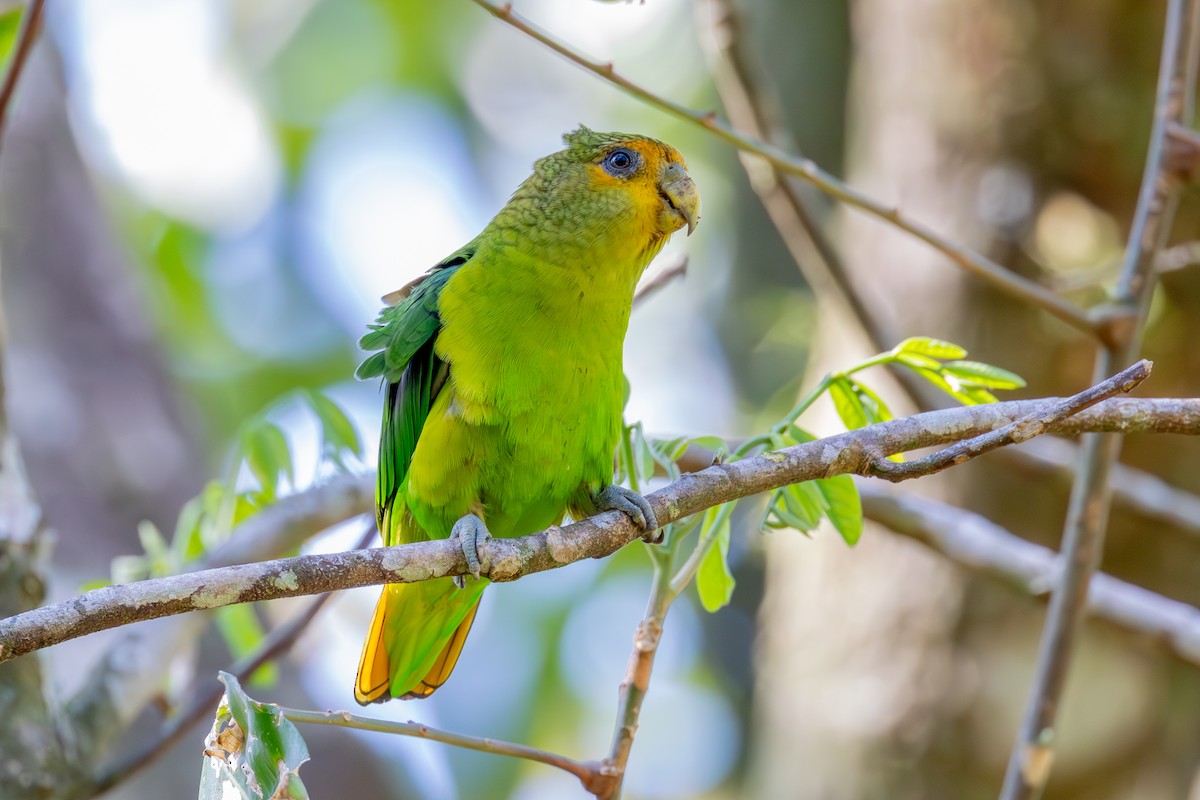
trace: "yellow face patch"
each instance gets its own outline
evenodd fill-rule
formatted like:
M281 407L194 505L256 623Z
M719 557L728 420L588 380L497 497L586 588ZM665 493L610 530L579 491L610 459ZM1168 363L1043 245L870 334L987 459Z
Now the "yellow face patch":
M613 142L585 166L585 173L594 190L602 192L617 191L624 192L637 210L637 216L643 220L642 229L652 236L668 233L679 226L673 225L667 230L660 230L660 220L665 202L661 184L667 165L674 163L687 169L682 155L672 147L651 139L631 139ZM612 153L623 149L635 155L637 162L631 170L624 174L614 173L606 162Z
M640 182L652 185L657 181L663 168L670 163L677 163L686 169L686 164L681 154L673 148L653 140L641 139L615 143L588 165L588 174L594 186L629 186ZM605 159L614 151L621 148L634 152L639 156L639 163L634 171L625 175L612 174L605 166Z

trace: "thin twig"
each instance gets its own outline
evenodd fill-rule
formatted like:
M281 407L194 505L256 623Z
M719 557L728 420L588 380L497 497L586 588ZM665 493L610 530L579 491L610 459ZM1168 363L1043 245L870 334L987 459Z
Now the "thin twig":
M671 590L666 559L656 561L650 597L644 617L639 623L634 634L633 649L628 663L626 675L619 687L618 713L610 753L604 763L611 777L608 784L600 787L594 792L598 800L618 800L622 790L628 761L637 729L643 701L648 691L655 657L669 606L676 596Z
M189 692L191 699L185 708L174 713L154 738L146 739L143 747L112 765L98 770L95 785L96 793L102 793L130 777L175 744L182 735L216 706L224 692L224 687L219 684L206 688L213 681L206 679L203 683L206 689L198 685ZM241 680L245 680L266 663L279 657L290 649L320 611L333 596L331 592L316 597L284 624L272 630L255 649L225 670ZM366 548L377 533L373 520L356 544L355 549Z
M443 731L415 722L398 722L364 717L344 711L311 711L280 707L284 717L295 723L314 724L366 730L426 739L466 749L534 761L559 768L577 777L589 792L596 782L605 780L606 766L599 762L584 762L525 745Z
M865 517L881 524L898 533L918 539L959 564L991 575L1035 597L1046 597L1063 567L1062 558L1052 550L1026 541L977 514L928 499L899 495L875 484L860 481L859 487ZM1174 656L1200 667L1200 609L1099 572L1090 583L1087 599L1088 609L1095 617L1164 645Z
M1085 614L1089 583L1102 558L1111 494L1109 471L1119 452L1120 436L1085 436L1064 527L1062 550L1064 567L1051 599L1027 706L1006 770L1001 800L1033 800L1040 796L1048 780L1055 750L1055 723L1077 636ZM1169 234L1179 191L1165 156L1167 127L1191 107L1181 96L1184 86L1194 87L1197 59L1189 52L1181 53L1185 33L1183 0L1168 0L1153 122L1138 203L1130 230L1116 300L1129 316L1127 323L1110 326L1104 336L1105 346L1097 358L1095 373L1100 378L1137 356L1155 277L1154 263ZM1200 2L1188 0L1188 30L1200 25ZM1188 37L1189 49L1200 40L1194 33Z
M66 715L77 738L88 746L90 763L98 763L109 745L119 740L141 710L160 694L163 666L206 629L207 619L198 614L184 622L165 619L129 628L113 641L65 706ZM297 549L305 540L325 529L371 510L375 484L374 476L339 475L306 491L281 498L278 502L252 516L232 531L230 539L210 552L196 564L189 564L188 569L206 569L266 560Z
M1071 397L1063 399L1044 411L1017 420L1003 427L958 443L926 457L897 464L882 457L873 464L870 474L895 482L935 473L959 464L1002 446L1021 443L1040 435L1057 422L1120 392L1127 393L1144 381L1150 374L1153 363L1143 359L1114 376Z
M685 276L689 265L686 255L673 265L663 270L657 274L638 289L633 299L633 303L635 307L670 283Z
M593 60L532 24L513 11L510 3L502 5L486 0L470 0L495 17L628 93L678 118L698 125L741 150L757 155L779 170L807 181L832 197L890 223L922 240L951 259L954 263L1006 293L1044 310L1071 326L1096 336L1112 323L1108 318L1095 320L1086 312L1036 283L1006 269L998 263L967 247L952 241L920 222L910 219L896 207L889 206L849 186L808 159L798 158L757 138L741 133L719 118L715 112L701 113L656 94L618 73L612 63Z
M0 138L2 138L9 109L18 83L41 28L44 9L45 0L32 0L24 15L13 52L10 66L0 87Z
M0 663L93 632L139 621L239 603L304 595L384 583L407 583L468 573L461 547L446 539L395 546L267 561L100 588L71 599L0 620ZM676 521L716 505L802 481L844 473L866 473L877 456L946 444L969 438L1048 408L1056 400L1032 400L945 409L898 419L691 473L647 496L661 525ZM491 539L479 547L485 573L494 581L508 581L587 558L603 558L642 536L642 530L623 512L611 511L568 525L520 537ZM1090 431L1200 434L1200 399L1121 399L1110 399L1052 426L1051 432L1072 433Z

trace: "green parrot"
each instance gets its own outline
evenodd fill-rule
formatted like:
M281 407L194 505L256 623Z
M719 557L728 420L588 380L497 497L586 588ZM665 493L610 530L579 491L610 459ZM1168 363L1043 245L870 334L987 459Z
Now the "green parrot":
M576 519L611 508L625 511L648 533L658 527L651 507L642 496L613 483L615 450L620 437L623 390L622 349L637 281L672 233L686 226L690 235L699 221L699 194L678 151L661 142L638 135L593 132L583 126L563 137L567 148L536 161L532 174L476 239L385 300L389 303L360 345L372 353L356 371L360 379L382 377L386 384L376 502L378 524L386 545L449 537L459 540L473 577L386 585L379 601L362 652L355 688L358 703L428 696L445 682L457 661L487 581L481 577L477 546L489 536L521 536L560 523L568 510Z

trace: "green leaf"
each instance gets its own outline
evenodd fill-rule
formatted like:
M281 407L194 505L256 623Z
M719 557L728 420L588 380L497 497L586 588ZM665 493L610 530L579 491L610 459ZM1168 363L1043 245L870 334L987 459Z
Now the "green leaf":
M849 546L855 545L860 538L863 530L863 513L859 494L851 476L844 474L813 481L825 501L827 518Z
M786 510L804 522L802 526L793 526L804 532L809 532L815 529L827 511L825 499L812 480L783 487L783 498Z
M121 555L113 558L110 565L112 584L124 584L146 579L150 576L150 565L148 560L145 556Z
M913 337L903 341L893 349L896 354L905 353L923 355L938 359L958 359L966 356L967 352L964 348L951 342L929 337Z
M653 439L649 441L657 461L665 466L669 464L674 464L685 453L689 443L687 437L677 437L669 440Z
M18 7L0 14L0 70L7 71L9 58L12 52L21 23L24 11L23 7Z
M266 634L251 604L237 604L218 608L216 615L216 625L235 660L241 660L256 650L265 638ZM278 678L278 672L274 662L269 662L258 669L251 675L250 682L257 686L273 686Z
M938 371L909 365L913 372L965 405L972 405L979 404L979 400L974 399L964 388L955 376L945 376Z
M847 378L840 376L830 384L829 393L839 417L847 428L852 430L864 427L868 424L868 418L859 398L853 390Z
M285 718L278 706L256 702L247 696L234 676L220 671L219 677L226 687L226 693L218 709L213 728L207 739L199 792L199 800L307 800L308 793L298 775L298 769L310 759L306 744L293 724Z
M789 426L785 435L789 439L791 444L801 444L816 441L818 437L808 431L793 424Z
M247 465L259 483L268 500L274 499L280 477L286 475L290 482L294 480L290 449L282 430L275 424L261 419L257 424L251 424L242 438L242 451Z
M104 579L96 579L80 583L78 589L78 593L85 593L96 589L108 587L112 585L112 582Z
M827 505L824 497L811 481L792 485L775 490L769 499L768 508L764 521L765 526L776 529L789 528L805 533L815 530L826 513Z
M933 358L921 354L909 353L898 353L895 358L897 362L916 370L924 369L940 373L942 368L941 362Z
M880 396L864 384L857 380L850 378L851 387L863 408L871 423L885 422L894 418L890 409Z
M677 461L685 454L689 443L687 437L678 437L667 440L653 439L649 440L650 449L655 461L672 482L682 475Z
M345 413L339 406L322 393L312 390L308 390L303 393L305 398L320 422L322 429L322 450L336 463L344 468L341 459L341 452L346 451L361 459L365 455L362 440L358 432Z
M942 364L942 370L958 378L963 382L993 389L1007 390L1023 388L1027 385L1020 376L998 367L984 363L972 361L952 361Z
M203 494L189 500L182 508L176 523L172 544L181 562L185 562L197 558L205 552L206 546L201 527L204 505Z
M148 520L143 520L137 524L137 533L142 547L151 564L156 568L160 567L165 568L170 565L169 546L163 535L154 523Z
M696 586L698 595L704 609L712 614L729 603L735 585L735 581L730 571L727 560L730 537L730 527L729 520L732 510L723 514L719 513L721 506L707 509L701 529L701 539L716 525L714 533L715 541L702 560L696 575Z
M723 450L728 451L728 443L720 437L711 435L690 437L688 444L716 452Z
M998 402L998 398L989 391L979 386L965 385L960 390L962 394L969 398L971 404L986 404Z

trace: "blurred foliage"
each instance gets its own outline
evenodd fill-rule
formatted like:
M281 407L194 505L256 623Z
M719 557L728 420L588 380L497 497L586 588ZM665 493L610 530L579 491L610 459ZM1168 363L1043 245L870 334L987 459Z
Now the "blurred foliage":
M114 559L111 568L113 584L177 574L191 566L229 538L238 526L275 502L283 479L294 485L297 471L293 451L282 429L269 418L276 408L294 399L314 415L319 424L321 460L316 469L326 465L338 472L347 472L361 464L364 457L362 439L341 408L320 392L303 389L242 423L239 445L223 480L212 480L182 509L170 540L150 521L141 521L137 531L144 553L140 555L123 555ZM217 627L235 660L242 660L258 648L267 635L252 603L219 608L215 614ZM277 670L271 662L252 673L251 682L257 685L273 685L277 679ZM97 580L86 585L87 590L108 584Z
M9 66L9 61L24 14L24 8L19 7L0 13L0 75L5 74Z

